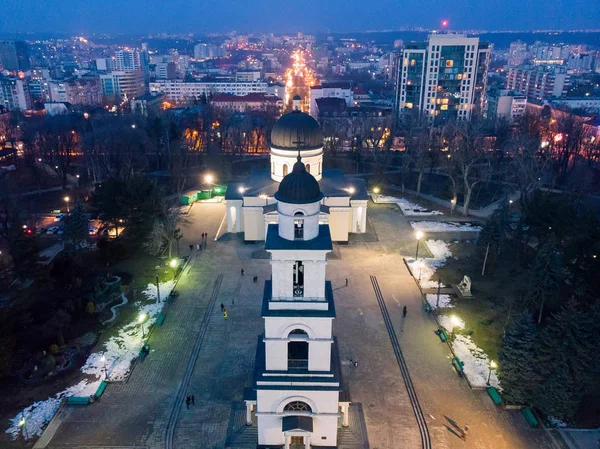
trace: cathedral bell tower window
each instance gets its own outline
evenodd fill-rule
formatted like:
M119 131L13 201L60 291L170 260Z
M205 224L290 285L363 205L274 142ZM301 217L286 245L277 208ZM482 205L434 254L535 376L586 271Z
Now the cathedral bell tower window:
M302 261L297 261L294 263L293 282L293 297L303 297L304 293L304 267Z
M304 238L303 234L304 228L304 218L303 220L304 215L300 212L296 212L294 216L294 239L297 240L303 240Z

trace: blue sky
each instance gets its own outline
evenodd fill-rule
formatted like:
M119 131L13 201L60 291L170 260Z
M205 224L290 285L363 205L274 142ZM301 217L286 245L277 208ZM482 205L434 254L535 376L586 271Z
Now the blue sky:
M457 29L472 28L496 30L563 29L600 28L600 0L354 0L220 0L216 1L198 0L0 0L0 30L4 32L48 32L85 33L100 32L119 33L193 32L198 33L236 30L242 32L294 32L300 30L307 32L325 31L329 30L334 32L393 29L403 26L420 26L436 28L443 18L450 19L450 27Z

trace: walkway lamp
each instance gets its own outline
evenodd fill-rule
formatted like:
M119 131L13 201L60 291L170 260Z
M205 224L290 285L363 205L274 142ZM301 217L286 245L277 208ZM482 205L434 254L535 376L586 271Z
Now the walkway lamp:
M212 191L211 184L212 184L214 179L212 175L211 174L207 174L204 179L205 181L208 185L209 186L210 198L212 198Z
M143 313L139 315L138 319L138 323L140 323L141 328L142 332L142 336L143 340L145 338L144 323L146 321L147 317L148 316L144 313Z
M69 203L70 199L67 195L66 197L65 195L64 200L67 204L67 212L70 213L70 208Z
M495 361L491 360L489 366L489 371L488 378L486 384L488 386L490 386L490 382L491 374L492 370L496 368L497 367L497 363Z
M24 415L22 415L21 418L18 423L18 427L21 429L23 441L28 439L27 432L26 423L26 419Z
M417 244L416 251L415 260L419 259L418 258L419 248L420 240L423 238L424 234L422 231L417 231L415 235L417 240Z
M378 194L380 193L380 188L378 187L374 187L373 189L373 193Z
M105 379L107 379L107 373L106 358L104 354L101 356L101 360L103 363L103 368L105 375Z
M460 327L460 323L461 324L459 319L456 315L452 315L450 319L453 326L452 328L451 339L453 342L455 335L455 329L458 327Z

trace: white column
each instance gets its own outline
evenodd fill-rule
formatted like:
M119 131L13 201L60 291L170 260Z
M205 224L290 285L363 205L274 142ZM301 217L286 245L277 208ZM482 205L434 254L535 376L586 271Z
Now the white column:
M246 425L251 426L252 424L252 405L250 402L246 402Z
M288 435L284 435L285 443L285 449L290 449L290 444L289 437Z
M305 447L305 449L310 449L310 435L309 437L308 435L304 437Z
M343 404L341 408L342 408L342 426L344 427L348 427L349 425L349 404Z

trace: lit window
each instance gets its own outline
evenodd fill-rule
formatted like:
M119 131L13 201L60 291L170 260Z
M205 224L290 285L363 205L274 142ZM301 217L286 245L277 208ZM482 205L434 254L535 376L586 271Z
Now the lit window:
M416 65L416 61L417 60L413 59L411 61L411 66L415 67L414 66Z
M445 65L448 68L453 67L453 60L446 60Z
M406 108L411 109L413 108L413 103L406 103Z

